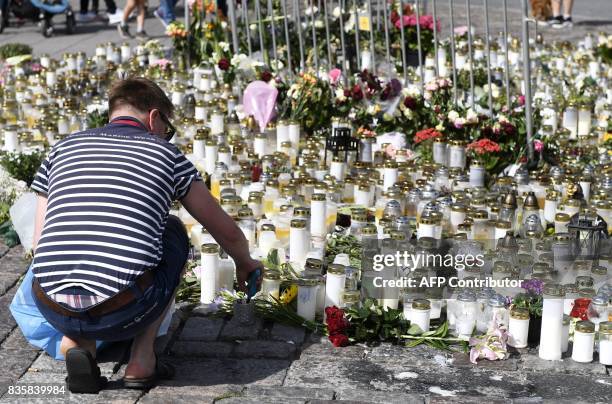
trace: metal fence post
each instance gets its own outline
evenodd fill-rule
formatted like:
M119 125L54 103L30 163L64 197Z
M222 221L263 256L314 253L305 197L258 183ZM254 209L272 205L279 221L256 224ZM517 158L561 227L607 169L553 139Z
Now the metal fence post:
M370 39L370 49L372 65L372 69L375 74L377 73L376 64L375 46L374 37L374 26L371 0L367 0L368 14L369 19Z
M506 105L509 112L511 105L510 95L511 96L510 90L509 67L508 42L508 30L507 7L507 0L503 0L503 12L504 28L503 32L504 50L505 65L504 68L504 77L506 93Z
M470 103L472 110L475 104L474 86L473 57L472 40L471 19L470 4L470 0L466 0L467 18L468 32L467 30L468 36L468 61L470 69L469 71L470 89Z
M400 28L400 34L401 42L400 47L402 59L402 63L403 75L404 85L408 84L407 83L407 73L406 64L407 64L405 48L405 36L403 20L403 5L401 0L398 1L399 6Z
M456 60L455 42L454 25L454 7L453 0L449 0L450 27L451 49L452 72L453 90L453 96L454 104L457 105L457 83Z
M523 70L523 77L524 85L526 129L527 141L527 149L529 161L533 161L534 153L532 138L532 106L531 83L531 65L529 45L529 28L527 0L521 0L522 12L522 42Z
M274 22L275 16L274 9L272 0L268 0L267 5L268 12L267 13L268 18L270 18L271 29L272 47L274 61L276 68L278 65L277 49L276 38L276 33L275 20Z
M492 83L491 74L490 51L490 42L489 23L488 16L489 18L488 9L488 0L484 0L485 24L485 37L486 57L487 71L488 93L488 101L489 115L491 116L493 115L492 102L492 91L491 87Z
M287 63L289 72L289 76L291 77L293 76L292 67L291 56L290 37L289 32L288 21L289 17L287 13L286 0L281 0L281 4L283 15L285 35L285 39L287 48Z
M242 0L244 1L243 6L243 14L244 22L246 29L247 42L249 58L253 57L252 56L252 48L250 30L250 26L248 12L249 14L248 4L247 0Z
M353 0L354 16L355 22L354 20L355 38L355 48L356 62L357 70L360 71L361 69L360 51L359 42L360 38L359 37L359 15L358 11L357 0Z
M423 60L421 39L420 20L419 0L415 0L415 6L417 22L416 26L417 34L417 48L418 60L420 76L420 80L421 94L424 94L424 69Z
M315 67L316 74L318 78L319 68L318 47L316 35L315 18L315 10L314 0L311 0L311 5L310 9L311 15L311 21L312 25L311 30L312 35L313 51L313 58Z
M296 24L298 27L298 41L300 49L300 67L303 72L305 69L305 62L304 49L303 36L301 20L300 3L299 5L300 0L294 0L294 4L295 8L294 10L296 19Z
M239 54L239 47L237 31L236 18L236 12L234 0L228 0L228 12L230 21L232 41L233 49L235 54Z
M439 75L439 71L438 50L438 45L437 18L436 1L432 0L432 15L434 22L433 30L434 48L434 58L436 77L440 76Z

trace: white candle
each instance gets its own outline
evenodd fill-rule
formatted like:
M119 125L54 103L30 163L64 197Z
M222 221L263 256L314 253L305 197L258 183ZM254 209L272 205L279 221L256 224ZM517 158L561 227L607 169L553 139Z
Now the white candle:
M551 199L547 198L545 199L544 208L544 217L545 221L550 223L554 223L556 214L557 206L557 200L555 199Z
M260 159L261 158L266 155L268 154L266 149L267 141L265 134L259 134L255 136L253 144L253 148L256 155L258 155Z
M281 120L277 123L276 132L276 139L277 143L276 148L277 151L281 151L283 142L290 141L289 138L289 127L286 122Z
M205 169L207 174L210 175L214 172L216 163L218 158L218 145L213 142L207 142L205 146Z
M300 125L297 123L290 123L289 126L288 132L289 140L294 148L298 149L300 142Z
M121 47L121 59L123 63L124 63L130 60L132 55L131 54L131 49L129 45L130 44L123 44Z
M517 348L523 348L527 347L528 332L529 326L529 313L527 309L513 309L510 314L508 329L509 336L508 341L508 345Z
M291 221L290 229L289 244L290 261L298 265L300 272L304 265L308 251L309 251L310 235L308 230L306 227L307 223L305 220L295 219Z
M462 145L451 145L449 153L449 167L455 167L464 168L466 164L466 160L465 149Z
M56 75L55 71L47 71L46 74L46 83L48 87L53 87L56 83Z
M539 346L539 358L546 360L561 360L561 350L563 319L563 299L564 291L557 285L552 284L545 286L543 304L540 345Z
M17 130L12 128L6 128L4 131L4 150L11 152L17 151L19 147L19 142Z
M329 265L326 277L325 292L325 308L331 306L342 307L342 297L345 288L346 272L345 274L344 266L336 264Z
M572 354L572 360L583 363L588 363L593 361L593 355L595 336L595 325L589 321L579 321L576 325L574 336Z
M394 162L390 162L385 165L383 172L383 190L386 191L390 188L397 182L398 178L398 170L397 166Z
M229 290L233 290L235 268L232 259L226 259L224 260L220 260L219 276L219 280L218 285L219 290L224 289Z
M578 136L586 136L590 134L591 128L591 111L587 108L580 108L578 112Z
M204 304L211 304L215 299L219 277L219 245L210 243L202 245L201 264L200 280L201 286L201 291L200 302Z
M566 353L568 351L569 343L569 328L570 318L569 316L564 314L562 332L562 340L561 349L562 353Z
M205 121L207 120L206 107L203 105L196 105L195 110L195 114L194 116L196 121Z
M261 293L264 298L268 298L272 297L278 300L280 291L280 275L277 273L270 273L266 272L263 276L261 288Z
M563 127L570 131L570 139L575 139L577 135L578 123L578 113L577 109L573 106L569 106L564 112L563 117Z
M218 111L214 111L211 115L211 125L210 123L211 134L214 135L218 134L223 133L224 129L224 117L222 113Z
M346 168L346 164L344 162L338 161L332 161L330 165L330 175L335 178L339 181L344 181L345 177Z
M317 299L319 286L318 285L318 280L314 278L310 278L308 279L301 279L298 283L297 310L297 314L308 321L314 321L317 307Z
M312 236L319 237L325 237L327 233L327 229L326 222L327 218L326 209L327 202L326 201L326 195L321 193L317 193L312 195L311 200L311 210L310 231Z
M612 366L612 322L603 322L599 324L599 362L604 365Z
M205 158L205 141L202 139L195 139L193 142L193 154L196 161Z
M371 54L369 50L362 50L361 53L361 70L368 70L371 68L372 62Z
M440 141L434 141L433 148L433 158L435 163L440 164L446 166L448 157L448 148L447 143Z
M474 163L470 165L469 176L469 180L470 186L475 187L484 187L485 177L486 170L484 166L478 163Z
M430 323L430 315L431 307L430 302L426 299L415 299L412 304L412 309L410 314L410 318L411 324L417 325L424 332L429 331Z

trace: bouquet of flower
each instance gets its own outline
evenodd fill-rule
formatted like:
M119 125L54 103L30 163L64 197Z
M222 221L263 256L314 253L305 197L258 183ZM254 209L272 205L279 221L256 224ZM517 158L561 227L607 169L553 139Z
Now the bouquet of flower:
M280 114L285 118L291 119L299 121L307 133L311 134L320 129L325 128L329 125L330 111L328 107L331 103L332 97L331 89L328 83L309 73L302 73L296 79L287 92L287 97Z
M236 66L231 63L231 56L229 44L226 42L219 42L215 45L215 49L212 55L213 60L215 63L216 67L221 75L223 82L227 84L232 84L236 77Z
M437 30L440 31L440 21L435 22L432 15L421 15L417 18L416 13L411 5L403 5L403 15L401 16L397 7L401 5L401 2L390 12L390 19L393 29L390 33L394 44L401 43L401 28L404 27L404 38L406 51L413 53L417 51L418 41L417 25L419 26L422 53L423 59L433 48L433 40L434 24L437 24ZM402 60L400 55L397 60Z
M442 133L433 128L429 128L417 132L414 137L413 140L414 147L418 153L421 160L428 161L432 161L433 151L433 143L434 139L442 137Z

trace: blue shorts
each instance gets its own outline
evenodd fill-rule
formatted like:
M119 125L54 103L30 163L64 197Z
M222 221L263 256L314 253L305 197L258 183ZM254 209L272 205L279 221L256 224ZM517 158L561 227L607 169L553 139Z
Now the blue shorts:
M81 338L102 341L117 341L128 340L141 333L151 324L161 317L172 299L181 279L183 270L187 260L189 245L187 233L180 219L174 216L169 216L163 236L163 256L158 266L153 270L155 275L154 282L143 294L137 286L132 286L132 290L138 297L135 301L116 311L99 317L68 317L57 313L34 298L41 313L49 323L61 333L71 338Z

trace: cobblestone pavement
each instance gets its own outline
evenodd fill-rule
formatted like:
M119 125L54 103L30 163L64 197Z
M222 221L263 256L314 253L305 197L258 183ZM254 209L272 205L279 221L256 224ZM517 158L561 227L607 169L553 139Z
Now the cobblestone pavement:
M333 401L376 403L497 402L529 403L551 401L609 402L612 383L611 369L597 363L577 364L568 358L559 362L540 361L535 350L516 352L507 361L483 362L474 367L465 354L450 354L424 347L406 348L384 344L377 347L359 347L334 348L324 337L308 334L302 329L259 322L254 326L246 328L232 322L207 316L198 308L179 306L172 322L169 335L157 340L158 351L177 368L175 380L165 382L145 393L123 389L120 382L125 366L121 361L128 344L116 345L100 354L102 373L110 379L110 385L98 395L67 395L42 398L8 396L8 387L17 384L64 383L65 366L29 345L24 339L9 312L8 306L18 286L18 279L27 269L21 246L10 250L0 243L0 276L2 288L0 302L0 402L50 403L174 403L178 402L223 403L323 403Z

